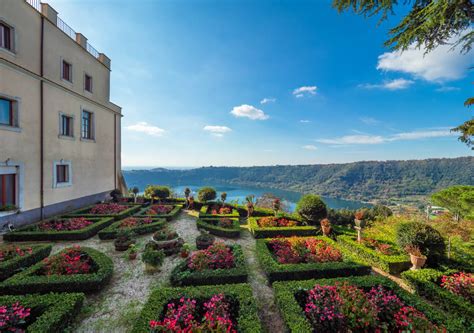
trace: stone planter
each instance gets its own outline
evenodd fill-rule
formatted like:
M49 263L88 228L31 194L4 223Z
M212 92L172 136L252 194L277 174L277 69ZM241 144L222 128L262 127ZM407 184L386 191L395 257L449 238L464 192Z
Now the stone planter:
M135 252L133 253L129 253L128 258L129 256L129 260L135 260L137 257L137 253Z
M152 236L151 241L151 243L154 249L157 250L163 250L167 256L179 253L184 243L183 239L178 237L170 240L165 240L159 241L155 240Z
M412 265L411 270L417 270L421 268L425 265L427 258L426 256L416 256L412 254L410 254L410 259L413 266Z

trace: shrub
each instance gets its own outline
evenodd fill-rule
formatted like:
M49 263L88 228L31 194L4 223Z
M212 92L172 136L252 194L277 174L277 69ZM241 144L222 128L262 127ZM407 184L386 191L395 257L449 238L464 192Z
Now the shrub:
M124 203L126 204L112 203L102 203L94 205L85 208L79 209L64 215L65 218L76 217L95 218L102 217L113 217L117 220L121 219L134 213L141 209L141 205L136 204L132 204Z
M135 215L140 216L144 216L152 218L164 218L169 221L176 217L181 210L183 206L182 205L164 204L154 204L148 207L144 207L140 212Z
M199 213L199 217L206 217L210 218L223 217L239 217L239 215L238 211L231 206L226 204L227 205L217 204L210 204L208 205L202 205L202 206Z
M248 221L251 231L255 238L271 238L281 236L287 237L294 236L311 236L317 234L318 230L315 226L302 225L301 221L299 221L293 217L285 218L278 218L271 216L273 217L249 218ZM263 227L259 225L259 221L264 218L264 221L275 221L276 218L278 222L279 221L289 221L287 222L283 222L284 224L288 224L288 226L273 226ZM298 225L294 226L294 222L297 222ZM270 222L270 225L274 225L274 222ZM266 222L263 223L266 225Z
M38 245L28 246L8 245L6 244L0 247L0 282L22 270L42 260L50 254L52 247L51 245Z
M144 193L145 197L153 200L153 199L157 198L161 200L169 197L171 193L170 189L166 186L152 185L148 185L145 189Z
M308 223L314 225L319 224L319 221L327 216L327 209L325 204L318 195L311 194L307 194L302 197L298 203L296 207L296 211L298 215L302 218Z
M116 238L117 234L120 230L127 230L137 235L141 235L154 232L164 227L166 223L165 219L160 218L158 219L154 218L134 216L116 222L111 225L103 230L99 231L98 235L101 240L112 239Z
M202 202L206 202L211 201L215 199L217 195L215 189L211 187L204 187L198 190L198 200Z
M236 238L240 236L240 224L237 218L215 218L213 219L197 219L197 226L199 229L203 229L214 235L221 237Z
M409 222L407 223L403 223L398 226L397 233L397 242L400 248L404 249L408 246L418 246L423 255L428 256L427 263L433 265L439 261L444 260L446 248L443 238L439 232L439 231L424 223L418 222Z
M464 298L469 302L474 303L474 274L470 273L460 272L452 275L444 275L441 280L441 285L444 289L448 290L452 293L460 296Z
M165 257L165 254L163 250L155 250L150 247L146 249L142 255L142 261L146 264L148 264L152 266L158 267L162 265Z

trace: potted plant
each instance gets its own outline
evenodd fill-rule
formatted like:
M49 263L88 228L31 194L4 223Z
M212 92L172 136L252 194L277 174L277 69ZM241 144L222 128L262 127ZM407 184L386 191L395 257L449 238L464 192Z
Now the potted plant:
M118 202L120 197L122 196L122 192L118 189L115 189L110 192L110 197L111 197L113 202Z
M216 238L212 235L208 233L201 233L196 239L196 245L198 250L201 250L206 249L214 243L215 239Z
M321 228L323 235L328 236L331 232L331 224L329 220L329 219L326 218L320 221Z
M135 260L137 258L138 250L137 246L135 244L131 244L128 249L127 251L127 255L129 260Z
M416 270L421 268L425 265L427 258L425 255L423 255L419 247L415 245L408 245L405 249L407 253L411 254L410 255L410 259L412 264L411 270Z
M182 247L180 252L180 256L183 258L187 258L189 256L190 250L190 245L188 243L184 243Z
M116 240L115 238L114 242L115 250L118 251L126 251L134 242L132 233L126 230L121 230L117 232Z
M165 254L163 250L157 250L151 248L151 247L147 247L149 248L146 248L142 255L142 261L144 262L145 266L145 271L148 273L153 273L159 270L159 268L163 263L165 256Z

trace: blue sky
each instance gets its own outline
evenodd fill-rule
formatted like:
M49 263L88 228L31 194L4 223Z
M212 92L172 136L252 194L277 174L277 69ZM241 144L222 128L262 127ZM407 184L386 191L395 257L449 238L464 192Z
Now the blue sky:
M403 54L394 53L382 46L388 29L400 17L394 17L377 28L375 19L368 20L350 13L339 14L332 8L329 0L301 1L106 1L50 0L49 2L69 25L86 36L94 47L112 58L111 100L123 107L122 159L124 166L169 166L252 165L335 163L366 160L413 159L472 155L472 151L458 141L448 130L471 117L472 112L463 107L463 101L473 93L472 75L467 68L474 63L474 53L462 56L457 52L449 52L449 46L441 47L423 58L423 50L411 50Z

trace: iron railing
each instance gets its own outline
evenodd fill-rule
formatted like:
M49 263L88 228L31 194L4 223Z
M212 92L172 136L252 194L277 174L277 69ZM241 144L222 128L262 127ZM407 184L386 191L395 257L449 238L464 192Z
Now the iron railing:
M27 0L25 1L39 12L41 12L41 4L40 0Z
M86 44L86 48L88 52L96 58L99 58L99 52L91 45L87 42Z

